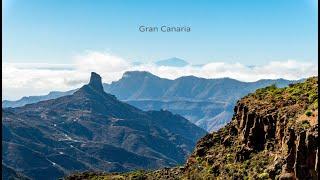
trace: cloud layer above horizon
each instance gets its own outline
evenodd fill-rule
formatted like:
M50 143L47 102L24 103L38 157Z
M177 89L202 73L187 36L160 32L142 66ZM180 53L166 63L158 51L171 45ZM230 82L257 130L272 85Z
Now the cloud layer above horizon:
M87 82L92 71L99 73L102 77L104 83L110 83L121 78L124 72L129 71L146 71L163 78L174 79L183 76L191 75L204 78L220 78L227 77L248 82L256 81L262 79L273 79L282 78L291 80L295 80L318 75L318 65L310 62L300 62L295 60L277 61L272 61L267 64L259 66L246 66L240 63L234 63L214 62L198 66L189 65L182 67L159 66L153 63L137 64L131 63L127 60L109 53L92 51L88 51L74 57L71 64L56 64L34 63L3 63L2 69L3 73L2 84L3 99L15 100L24 96L39 95L43 95L53 91L64 91L73 89L79 87Z

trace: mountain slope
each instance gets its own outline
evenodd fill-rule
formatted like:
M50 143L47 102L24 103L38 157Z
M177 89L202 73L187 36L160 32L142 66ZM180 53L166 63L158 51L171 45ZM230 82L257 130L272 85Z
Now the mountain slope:
M291 81L282 79L272 80L261 80L254 82L241 82L230 78L212 79L207 79L191 76L181 77L174 80L171 80L158 77L148 72L132 71L124 73L121 79L110 84L104 84L104 90L109 93L114 95L120 100L146 111L151 110L158 110L165 109L181 115L197 125L208 131L216 130L224 126L232 118L233 107L238 99L259 88L265 87L272 84L276 84L280 88L299 81ZM62 93L54 93L55 97L51 95L35 97L25 97L18 101L3 101L3 107L15 107L40 101L46 99L51 99L67 95L71 95L74 90Z
M2 165L2 179L5 180L29 180L29 178L28 178L22 174L7 166L3 164Z
M271 86L258 90L254 93L248 95L238 101L234 109L234 114L231 122L225 127L216 132L208 134L198 141L196 147L191 155L183 166L172 168L166 168L154 171L147 171L133 172L125 174L118 173L112 174L98 174L92 173L88 175L88 179L103 178L109 179L114 177L126 179L134 178L145 179L278 179L283 180L306 179L318 179L318 124L318 77L313 77L308 79L303 83L298 83L285 88L278 88ZM79 173L69 177L67 179L81 178L83 174Z
M179 115L175 115L167 111L159 111L145 112L132 106L117 100L115 96L105 93L99 75L92 73L89 84L82 87L71 95L64 96L59 98L26 105L22 107L3 109L2 123L3 137L2 141L3 147L2 157L4 163L15 169L19 169L24 174L33 179L58 178L75 171L95 170L108 171L126 171L139 168L150 169L173 165L183 162L194 146L197 139L207 133Z

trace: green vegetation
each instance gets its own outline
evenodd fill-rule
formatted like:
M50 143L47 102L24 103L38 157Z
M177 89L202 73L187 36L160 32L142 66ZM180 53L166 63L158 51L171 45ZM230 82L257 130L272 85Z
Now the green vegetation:
M305 130L309 128L310 128L310 122L308 120L304 120L302 121L297 123L297 129L301 130Z
M147 176L145 174L147 173L143 170L137 170L131 173L131 179L134 180L143 180L147 179Z
M269 179L269 174L265 172L264 172L260 174L259 173L258 178L260 180L264 180Z
M305 112L305 115L309 117L312 115L312 112L309 110Z
M226 161L229 162L233 162L234 160L234 155L229 153L229 154L226 155Z
M274 96L276 95L280 97L281 93L280 89L276 87L276 86L274 83L273 85L263 88L256 90L255 95L259 100L260 100L270 95Z
M314 109L318 109L318 99L316 99L313 104L314 108L313 106Z
M277 88L276 85L272 85L267 87L256 90L256 92L248 95L246 98L250 98L247 100L254 105L259 105L257 104L264 105L268 103L268 104L273 105L286 102L286 103L293 104L305 104L304 109L307 110L316 110L318 107L318 88L317 84L318 80L317 78L310 78L305 81L306 82L300 83L292 84L288 87L281 88Z

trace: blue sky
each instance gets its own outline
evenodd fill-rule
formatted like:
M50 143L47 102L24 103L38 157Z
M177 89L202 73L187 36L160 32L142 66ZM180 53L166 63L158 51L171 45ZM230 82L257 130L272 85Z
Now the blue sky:
M104 82L108 83L120 79L124 72L133 70L148 71L160 77L174 79L179 77L192 75L204 78L218 78L227 77L243 81L256 81L260 79L272 79L283 78L293 80L310 77L318 74L318 39L317 0L184 0L91 0L3 0L3 43L2 90L4 99L18 99L24 96L47 94L51 91L64 91L77 88L87 82L91 71L99 73L102 77ZM166 33L162 32L144 33L138 31L140 25L149 26L191 26L191 32L185 33ZM157 66L154 61L175 57L184 59L192 64L184 67Z
M145 62L168 58L173 56L183 58L193 64L199 64L220 61L230 63L239 62L246 65L261 65L273 60L280 61L285 61L289 59L317 62L318 53L317 18L317 0L206 0L194 1L188 0L184 1L174 0L151 1L99 0L94 1L84 0L4 0L3 13L3 58L5 62L24 63L69 63L72 57L87 50L104 51L120 56L130 61L140 61ZM140 25L158 26L160 25L191 26L192 30L188 33L142 33L137 30Z

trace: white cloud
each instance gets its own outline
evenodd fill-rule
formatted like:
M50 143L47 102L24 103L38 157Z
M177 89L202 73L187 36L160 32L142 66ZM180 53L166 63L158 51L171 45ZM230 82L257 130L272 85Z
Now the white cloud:
M317 64L313 64L308 62L301 62L292 60L282 61L273 61L268 64L260 66L249 67L239 63L233 63L215 62L206 64L202 66L168 67L160 66L150 63L135 65L120 57L111 54L92 51L89 51L74 57L72 64L20 63L3 63L3 77L2 82L4 99L17 99L23 96L37 95L46 94L51 91L56 90L64 91L79 87L87 82L91 71L95 71L101 75L104 82L110 83L121 78L122 74L126 71L138 70L141 71L148 71L158 76L165 78L174 79L183 76L192 75L205 78L217 78L228 77L244 81L255 81L261 79L270 79L283 78L293 80L313 76L318 74Z
M27 95L34 95L45 94L52 90L67 90L74 87L69 86L64 82L66 77L67 77L73 72L70 70L62 70L42 69L35 69L31 67L30 68L24 67L20 67L21 65L7 63L3 63L2 91L5 99L15 99Z

